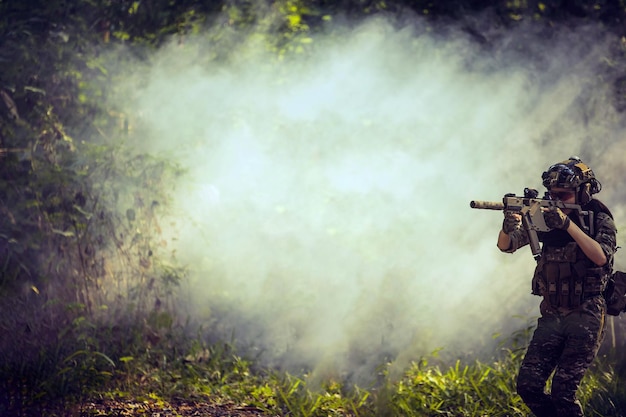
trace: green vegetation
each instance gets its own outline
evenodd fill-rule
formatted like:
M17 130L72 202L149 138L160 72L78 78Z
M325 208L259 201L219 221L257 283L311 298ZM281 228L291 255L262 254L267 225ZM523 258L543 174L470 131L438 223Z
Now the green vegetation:
M607 59L613 72L624 66L622 28L614 24L626 15L622 2L546 1L370 1L280 0L267 4L251 0L233 0L220 2L170 1L49 0L37 2L0 0L0 241L0 415L60 415L88 413L89 401L131 398L156 404L182 398L218 403L234 403L252 407L270 415L317 416L528 416L513 387L525 335L516 335L489 361L446 363L434 355L416 360L399 378L392 378L382 362L375 383L363 388L342 380L313 380L305 370L298 375L258 367L226 342L209 343L201 336L189 337L190 329L177 314L172 301L178 284L186 277L186 267L179 264L161 231L160 220L169 208L169 195L162 185L185 170L153 155L132 153L125 143L133 131L123 110L104 106L110 84L122 76L101 57L122 44L138 55L175 37L181 41L214 25L217 19L226 30L244 34L259 30L267 48L279 57L306 52L313 41L310 36L339 14L357 18L381 13L396 17L408 9L427 18L434 25L448 18L457 19L488 10L494 11L493 27L502 30L529 20L552 25L571 18L605 25L614 35L618 52ZM589 415L626 415L626 366L616 347L602 355L580 391ZM616 106L623 101L620 82L615 84ZM217 49L211 59L222 60L227 52Z
M175 335L172 328L160 333L164 338L154 345L145 341L145 329L124 329L134 339L127 341L128 350L107 355L96 349L106 350L119 344L119 335L113 327L104 335L101 328L99 339L87 325L77 338L84 341L82 348L69 354L49 350L27 365L12 369L7 379L7 370L3 369L4 412L8 410L19 415L101 415L93 403L112 401L118 403L131 400L158 408L180 399L217 404L236 404L268 415L321 416L504 416L530 416L514 389L515 377L524 350L518 347L501 349L501 353L488 363L476 360L465 363L444 364L436 353L412 363L399 379L389 377L386 366L381 365L378 385L365 388L332 379L321 381L313 380L309 374L298 375L255 368L254 364L239 356L229 344L221 343L210 345ZM626 393L620 382L625 376L611 367L619 358L603 357L585 379L580 391L581 399L589 415L606 416L623 415Z

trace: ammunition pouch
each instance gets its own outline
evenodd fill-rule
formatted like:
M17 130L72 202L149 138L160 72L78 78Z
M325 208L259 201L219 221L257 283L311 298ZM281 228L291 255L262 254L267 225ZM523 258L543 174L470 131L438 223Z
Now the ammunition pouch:
M582 253L574 241L562 247L545 247L533 278L533 294L540 295L544 297L552 307L576 308L586 300L603 293L607 284L608 276L604 267L588 267L591 263Z

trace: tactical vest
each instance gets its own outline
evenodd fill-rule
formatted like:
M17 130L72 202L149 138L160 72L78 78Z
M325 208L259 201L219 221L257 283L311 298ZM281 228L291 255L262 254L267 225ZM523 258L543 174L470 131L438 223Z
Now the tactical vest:
M591 260L587 258L567 231L556 229L538 236L543 243L542 254L537 266L533 280L533 294L543 296L552 307L575 308L588 299L603 293L606 288L610 276L612 272L612 259L603 267L598 267ZM593 236L597 227L598 213L603 212L612 217L612 215L605 206L596 200L592 199L585 208L590 214L587 223L589 227L588 234ZM569 218L580 227L579 220L575 215Z
M605 267L598 267L589 260L575 242L569 242L562 246L544 246L541 257L537 265L533 279L533 294L543 296L553 308L563 307L572 309L576 308L586 300L595 296L602 294L606 287L608 275Z

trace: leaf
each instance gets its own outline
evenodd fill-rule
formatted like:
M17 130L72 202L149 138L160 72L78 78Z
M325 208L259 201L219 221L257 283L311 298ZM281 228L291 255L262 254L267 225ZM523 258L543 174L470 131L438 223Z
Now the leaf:
M25 86L24 89L25 91L29 91L42 94L42 95L46 95L46 91L40 88L29 86Z
M99 356L103 358L114 367L116 366L113 360L106 355L106 354L99 352L93 352L93 354Z
M54 229L53 227L52 231L53 233L61 235L65 237L73 237L75 236L74 232L70 231L63 231L58 229Z
M79 206L77 205L73 205L73 208L80 213L85 216L85 217L88 221L94 215L84 210Z
M290 27L294 28L301 24L301 16L297 14L292 14L287 16L288 22Z
M0 90L0 96L5 104L9 112L13 119L18 120L20 119L17 109L17 107L15 103L5 90Z

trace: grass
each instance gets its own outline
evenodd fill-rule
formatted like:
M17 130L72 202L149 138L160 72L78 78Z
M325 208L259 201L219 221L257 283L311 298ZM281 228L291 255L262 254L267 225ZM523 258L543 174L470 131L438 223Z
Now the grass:
M307 372L299 375L259 368L253 363L238 355L230 343L218 343L210 345L171 334L154 345L145 341L143 328L125 328L126 344L113 346L116 331L80 325L81 332L67 332L57 345L41 350L37 356L27 361L4 362L0 371L0 415L28 416L33 415L56 415L54 410L65 409L99 399L120 400L131 398L158 403L182 398L215 403L230 403L253 407L270 415L313 417L344 416L403 416L407 417L444 416L466 417L530 416L529 412L515 392L515 378L523 353L523 347L504 347L490 360L446 363L435 354L414 360L399 378L393 380L387 371L390 364L381 364L379 371L383 377L378 385L365 388L337 380L314 381ZM601 355L583 382L579 396L589 416L612 416L625 415L626 399L624 354L618 349Z

